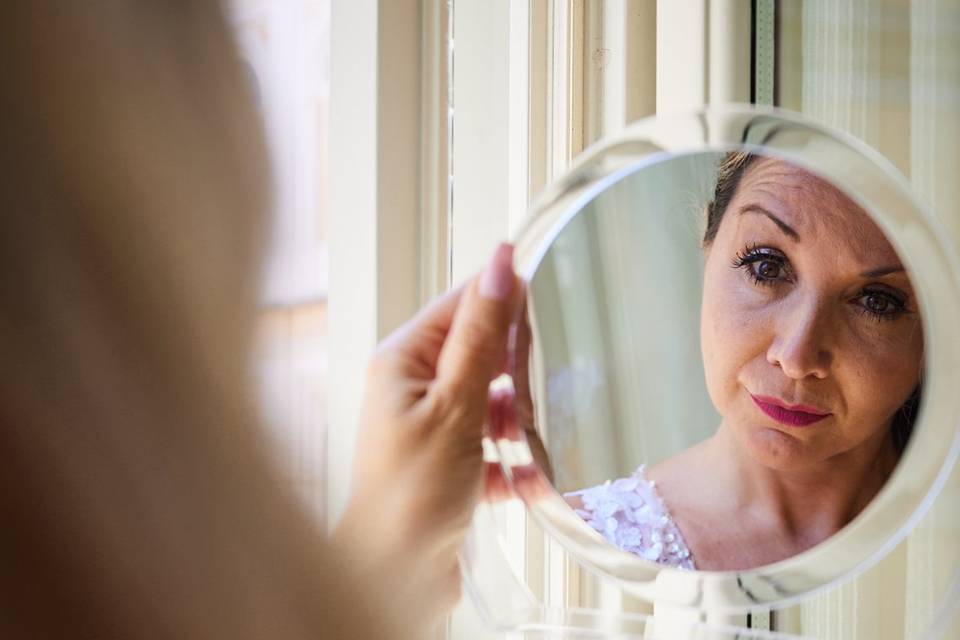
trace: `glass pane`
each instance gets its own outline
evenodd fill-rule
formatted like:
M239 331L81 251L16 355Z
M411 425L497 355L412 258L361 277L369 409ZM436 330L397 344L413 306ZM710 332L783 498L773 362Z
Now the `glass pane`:
M960 157L960 30L960 2L911 2L892 0L856 0L840 3L824 0L776 3L776 66L777 104L857 137L881 153L910 179L915 193L939 219L955 243L960 243L960 193L954 173ZM954 506L960 498L960 474L955 470L934 506L909 537L886 560L857 580L805 605L799 618L804 633L832 638L852 633L857 624L877 631L877 637L917 637L932 624L960 567L960 549L956 536L960 521ZM852 606L844 624L830 622L831 611L844 601ZM946 620L943 637L956 637L960 632L957 620Z
M272 434L276 437L281 465L320 519L324 516L326 436L325 391L327 372L327 215L326 149L328 128L330 0L304 0L278 3L265 0L233 0L233 21L263 118L273 173L273 207L262 291L263 306L259 319L256 362L262 405Z

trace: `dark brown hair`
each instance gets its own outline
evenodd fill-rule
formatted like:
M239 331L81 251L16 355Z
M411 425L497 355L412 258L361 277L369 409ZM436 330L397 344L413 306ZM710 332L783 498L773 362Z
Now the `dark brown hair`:
M706 224L702 244L705 248L711 245L717 234L723 218L747 169L764 156L746 151L735 151L725 154L718 164L716 184L712 200L706 205ZM919 408L923 384L919 384L894 416L891 427L892 436L897 450L902 453L908 443Z
M716 185L713 198L707 205L706 212L706 227L702 243L704 247L708 247L714 239L726 210L730 203L747 168L755 162L761 156L744 151L728 152L721 160L718 167Z

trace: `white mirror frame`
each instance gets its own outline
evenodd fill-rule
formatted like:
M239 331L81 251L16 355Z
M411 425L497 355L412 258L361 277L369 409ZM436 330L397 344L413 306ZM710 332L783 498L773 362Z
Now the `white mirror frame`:
M657 116L635 124L616 137L588 149L568 174L545 192L516 240L516 268L529 282L552 242L573 217L610 185L664 159L681 154L745 149L791 161L839 187L873 217L905 262L921 302L925 340L924 397L914 432L902 460L880 494L852 523L826 541L805 552L776 563L749 570L725 572L682 571L651 563L612 546L572 511L558 492L529 492L529 483L513 483L532 517L587 568L646 600L710 611L744 612L760 607L777 608L794 604L814 593L858 575L884 557L911 530L938 494L960 452L960 396L951 384L960 374L960 343L950 336L960 315L960 264L937 221L918 203L905 179L879 154L853 138L810 123L795 114L752 106L731 105L679 116ZM531 473L531 454L527 443L500 439L494 443L506 476Z

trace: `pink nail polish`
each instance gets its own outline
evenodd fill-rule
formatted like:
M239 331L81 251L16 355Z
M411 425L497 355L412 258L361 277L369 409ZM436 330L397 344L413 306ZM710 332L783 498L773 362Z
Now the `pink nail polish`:
M506 299L511 293L514 283L514 275L512 265L514 247L508 243L501 243L495 252L482 275L479 284L479 294L484 298L500 300Z

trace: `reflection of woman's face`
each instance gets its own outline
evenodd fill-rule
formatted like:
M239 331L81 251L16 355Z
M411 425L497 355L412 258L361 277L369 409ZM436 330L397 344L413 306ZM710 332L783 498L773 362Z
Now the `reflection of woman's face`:
M713 402L739 444L766 467L800 470L884 437L894 416L919 382L923 344L917 300L895 251L865 213L829 184L781 161L760 158L747 169L707 252L701 325L701 338L708 389Z

